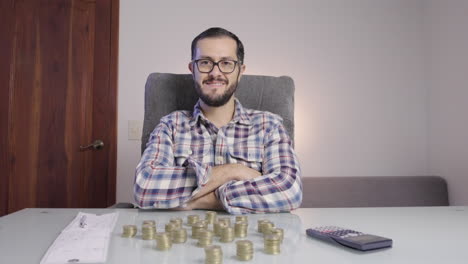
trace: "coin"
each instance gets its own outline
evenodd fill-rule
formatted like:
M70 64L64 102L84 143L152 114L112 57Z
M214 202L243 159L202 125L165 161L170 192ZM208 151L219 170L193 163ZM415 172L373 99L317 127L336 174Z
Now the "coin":
M236 222L234 228L235 233L235 237L243 238L247 236L247 234L248 224L245 222L239 221L241 222Z
M144 220L142 224L142 225L146 225L146 224L154 226L156 226L156 224L155 220Z
M273 254L275 255L280 253L280 238L278 235L274 235L272 234L270 235L266 235L264 238L264 252L268 254Z
M182 218L176 217L178 218L171 218L170 222L176 225L177 228L181 228L182 226L183 221Z
M248 223L248 219L246 215L239 215L241 216L236 216L236 222L244 222Z
M187 218L187 224L190 226L199 221L199 215L188 215Z
M207 211L205 217L205 218L208 222L208 224L214 224L214 221L215 223L217 217L217 213L214 211Z
M284 230L281 228L272 228L274 229L270 229L271 233L279 236L280 238L280 243L282 243L284 238Z
M207 227L205 223L205 222L200 221L195 223L192 226L192 238L198 239L198 234L201 230L205 230Z
M240 260L244 261L251 260L253 257L254 250L253 249L253 244L251 241L247 240L240 240L236 242L237 249L236 254L238 260Z
M165 250L169 250L172 246L172 242L170 237L168 233L164 232L160 233L158 233L155 235L157 244L156 243L156 248L163 251Z
M220 238L220 242L226 243L231 242L234 240L234 230L232 227L228 226L225 226L221 228L220 232L221 236Z
M156 232L156 227L151 224L144 224L142 227L141 231L142 233L142 239L145 240L153 240Z
M124 224L123 229L122 237L134 237L136 235L137 231L137 226L135 225L125 225Z
M211 245L206 247L205 248L205 253L206 257L205 260L205 264L222 264L223 260L223 255L222 248L218 245Z
M197 246L200 247L205 247L212 244L213 238L213 232L212 232L208 230L200 230L198 233L198 241Z
M180 228L175 230L172 232L172 242L175 243L185 243L187 240L187 230L184 228Z

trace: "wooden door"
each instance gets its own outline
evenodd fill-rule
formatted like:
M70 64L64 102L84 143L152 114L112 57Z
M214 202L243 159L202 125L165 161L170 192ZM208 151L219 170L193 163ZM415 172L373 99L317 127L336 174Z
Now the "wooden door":
M0 144L0 216L28 207L105 207L115 203L116 155L117 75L118 25L118 0L0 0ZM101 150L79 148L99 139L105 143Z

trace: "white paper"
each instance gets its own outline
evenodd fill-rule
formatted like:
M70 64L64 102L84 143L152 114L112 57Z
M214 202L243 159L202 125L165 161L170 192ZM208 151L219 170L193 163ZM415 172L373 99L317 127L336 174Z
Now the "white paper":
M116 223L118 217L118 213L111 213L102 215L98 215L79 212L75 218L60 234L45 254L40 263L45 264L74 263L102 263L106 261L108 248L112 231ZM80 226L80 222L84 223L83 227Z

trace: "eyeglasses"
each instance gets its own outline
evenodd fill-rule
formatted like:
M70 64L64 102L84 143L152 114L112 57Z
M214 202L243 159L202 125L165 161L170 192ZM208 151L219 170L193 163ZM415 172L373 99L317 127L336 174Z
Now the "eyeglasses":
M232 73L235 69L238 62L239 61L231 60L221 60L217 62L215 62L209 59L199 59L193 61L197 66L198 70L202 73L209 73L213 70L214 66L218 66L219 70L223 73Z

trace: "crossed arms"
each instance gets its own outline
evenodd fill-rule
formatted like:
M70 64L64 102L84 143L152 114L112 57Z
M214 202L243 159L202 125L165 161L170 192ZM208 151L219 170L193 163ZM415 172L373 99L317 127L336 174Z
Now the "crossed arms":
M179 125L168 118L161 121L152 134L136 171L134 194L137 205L143 208L176 208L189 210L194 209L224 209L231 213L272 212L289 211L299 207L302 199L302 185L300 179L300 168L290 140L281 123L275 122L268 130L261 145L263 152L260 169L251 168L248 164L233 163L220 165L214 165L210 162L205 162L194 155L186 155L193 143L180 144L174 139L179 139L175 132L180 131ZM189 146L184 149L177 147L181 145Z

